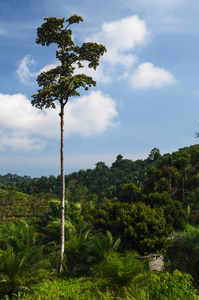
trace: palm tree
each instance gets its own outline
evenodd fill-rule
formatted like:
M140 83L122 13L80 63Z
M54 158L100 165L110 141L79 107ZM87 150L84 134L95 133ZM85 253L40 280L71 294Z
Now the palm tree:
M142 261L139 259L139 255L135 252L129 252L122 255L119 253L115 251L109 251L106 256L104 260L99 264L94 267L93 272L93 273L96 277L103 278L107 285L114 287L114 288L128 286L136 276L148 268L146 262Z
M39 279L39 274L38 270L43 268L49 266L47 260L44 259L43 252L43 247L36 244L36 233L34 227L29 225L26 221L22 220L16 222L8 223L0 226L0 294L10 294L17 291L21 286L28 286L31 282L35 281L36 277Z
M99 235L98 235L93 238L94 246L94 251L97 261L97 263L101 261L107 256L110 251L116 251L120 245L121 239L118 237L113 238L113 237L111 233L112 232L106 231L106 235L100 232Z

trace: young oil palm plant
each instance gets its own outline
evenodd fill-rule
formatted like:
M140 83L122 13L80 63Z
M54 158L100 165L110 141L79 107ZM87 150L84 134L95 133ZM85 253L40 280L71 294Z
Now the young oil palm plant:
M88 230L84 232L80 231L72 232L69 237L65 244L66 244L66 254L68 269L71 273L71 275L80 276L85 275L89 275L90 269L93 263L93 253L92 238L90 230Z
M39 272L44 270L44 266L45 267L49 266L48 261L44 259L42 246L36 245L36 233L33 227L29 225L25 220L19 220L21 221L8 223L0 226L0 293L6 295L15 292L22 286L28 286L32 282L36 281L36 277L39 281L40 279Z
M116 251L118 248L120 244L121 240L118 236L114 238L111 233L112 232L106 231L106 235L105 235L101 232L97 235L93 237L94 251L94 256L96 257L97 263L101 262L107 256L110 251Z
M123 287L128 286L137 275L145 270L146 270L147 266L146 266L145 262L139 260L139 255L135 252L129 252L123 255L115 251L109 251L106 256L105 258L100 264L96 265L93 271L94 276L101 278L105 281L107 286L114 288L119 288Z

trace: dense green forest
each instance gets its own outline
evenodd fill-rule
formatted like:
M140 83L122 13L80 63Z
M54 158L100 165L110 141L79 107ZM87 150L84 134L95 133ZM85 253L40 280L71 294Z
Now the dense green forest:
M20 299L199 299L199 231L198 227L199 219L199 144L177 150L170 154L161 155L159 149L153 148L146 159L133 161L129 159L124 159L120 153L109 168L104 162L98 162L94 169L81 170L65 176L66 186L66 214L65 227L66 233L65 250L65 268L63 274L57 275L56 266L59 253L61 178L52 175L48 177L34 178L9 174L0 176L0 294L3 299L15 298ZM164 254L165 264L164 272L152 271L148 270L148 260L139 258L152 253Z

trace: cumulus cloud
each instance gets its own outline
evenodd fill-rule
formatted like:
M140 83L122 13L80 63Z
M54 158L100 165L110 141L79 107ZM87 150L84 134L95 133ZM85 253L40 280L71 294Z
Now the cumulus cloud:
M8 147L14 149L20 149L29 150L40 149L46 146L46 139L51 138L59 139L59 104L56 109L52 109L40 110L32 106L29 100L23 94L9 95L0 94L0 104L1 108L0 113L0 150L3 151ZM114 125L113 120L117 115L116 104L109 96L104 95L99 91L95 92L92 92L88 95L75 99L67 104L65 111L65 128L66 135L75 134L79 134L83 136L91 136L97 134L101 134L109 127Z
M101 134L109 127L114 125L113 118L117 116L116 105L112 98L104 94L100 91L94 92L93 90L90 94L74 100L68 103L68 108L66 111L66 124L67 122L66 131L66 135L78 133L84 136L91 136L95 134Z
M19 150L22 149L26 151L29 151L41 149L45 147L46 143L39 138L33 138L23 132L18 132L14 130L13 131L7 130L0 130L0 151L6 151L7 148L11 148L15 150Z
M30 102L25 95L19 94L11 95L5 94L0 94L0 103L1 107L0 116L0 128L2 128L14 131L25 134L39 134L40 131L44 135L49 136L48 128L50 121L49 119L54 117L53 110L43 111L39 110L32 106ZM54 126L53 125L51 129L51 133L54 137L57 130L53 130ZM47 120L47 125L46 123Z
M141 21L138 16L131 16L115 21L103 23L101 32L98 33L86 40L88 41L93 40L99 43L105 44L108 51L104 56L104 59L108 60L112 64L118 63L122 64L126 67L130 67L136 61L136 57L131 53L127 53L133 50L137 46L144 45L150 36L145 23L142 19Z
M133 74L126 72L121 76L119 77L120 81L121 79L125 80L124 79L128 80L132 87L136 89L151 88L160 88L166 85L172 84L176 82L175 78L171 73L167 71L163 68L155 67L152 63L148 62L142 64L140 64L137 69Z
M132 72L129 70L137 63L137 58L134 51L137 46L145 45L150 39L150 34L144 21L140 20L138 16L134 15L116 21L104 23L100 32L92 36L91 39L101 43L105 44L108 52L104 55L103 59L114 65L119 62L126 70L122 75L118 77L119 81L120 79L126 80L130 83L132 87L139 89L146 88L160 88L164 86L175 82L175 78L170 72L165 70L164 68L156 67L150 62L143 63L138 66L136 71ZM152 0L150 5L156 4L156 0Z
M28 99L24 95L20 94L11 95L5 94L0 94L0 103L1 107L0 114L0 150L3 151L8 147L16 150L18 149L31 150L40 149L45 147L45 142L41 139L40 130L48 137L48 128L50 121L48 117L42 112L33 107ZM55 134L55 130L52 126L52 135ZM39 137L35 137L38 133Z

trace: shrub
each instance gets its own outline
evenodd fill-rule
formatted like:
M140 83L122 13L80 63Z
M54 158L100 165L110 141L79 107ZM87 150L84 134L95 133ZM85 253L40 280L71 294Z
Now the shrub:
M21 286L26 286L36 281L41 279L39 269L44 277L45 270L42 268L47 266L48 262L44 259L43 252L43 247L36 245L36 234L33 227L28 225L27 222L21 220L20 222L14 222L10 223L0 226L0 293L2 295L18 291Z
M165 273L158 273L154 272L149 274L148 278L144 283L150 296L149 298L155 300L163 300L167 299L178 300L185 300L189 299L190 300L194 300L199 299L199 295L198 291L194 288L193 283L193 279L191 275L189 274L183 274L177 270L176 270L171 274L167 272ZM143 274L140 276L142 277L145 275ZM143 279L142 281L141 286L143 283Z
M117 252L110 251L102 262L94 268L94 275L97 277L101 277L105 282L108 286L113 287L113 286L120 287L127 286L133 279L136 276L146 268L145 264L144 262L139 260L139 255L135 252L129 252L124 255L122 255Z

